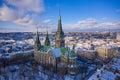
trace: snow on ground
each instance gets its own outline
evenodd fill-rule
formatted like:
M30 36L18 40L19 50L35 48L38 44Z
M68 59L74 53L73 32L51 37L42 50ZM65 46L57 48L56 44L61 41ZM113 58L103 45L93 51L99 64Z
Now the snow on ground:
M20 64L18 65L11 65L4 68L0 68L0 80L58 80L60 77L62 80L62 77L61 77L56 74L49 71L45 70L41 68L40 69L38 65L36 66L32 66L32 64L26 65L28 64ZM66 77L65 75L65 80L69 80L71 77L72 76L68 76Z
M34 45L34 39L25 39L27 40L16 41L16 43L25 44L29 44Z
M105 65L100 69L97 69L96 73L95 73L87 80L115 80L116 76L120 76L120 59L119 58L115 58L114 61L112 61L109 63Z

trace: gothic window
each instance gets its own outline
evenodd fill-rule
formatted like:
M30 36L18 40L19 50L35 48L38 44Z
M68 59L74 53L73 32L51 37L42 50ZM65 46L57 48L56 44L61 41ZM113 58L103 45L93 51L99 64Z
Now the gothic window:
M52 65L54 64L54 58L50 56L49 59L49 64Z

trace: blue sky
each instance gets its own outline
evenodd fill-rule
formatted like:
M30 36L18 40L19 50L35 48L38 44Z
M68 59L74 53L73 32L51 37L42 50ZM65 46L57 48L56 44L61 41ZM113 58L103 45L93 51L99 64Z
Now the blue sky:
M1 0L0 3L0 30L1 32L8 31L30 31L34 32L35 31L37 26L40 26L39 31L45 31L47 26L51 28L48 29L51 31L55 31L57 27L57 21L59 10L60 8L60 11L62 18L63 29L66 31L107 31L109 30L114 31L120 31L120 0Z

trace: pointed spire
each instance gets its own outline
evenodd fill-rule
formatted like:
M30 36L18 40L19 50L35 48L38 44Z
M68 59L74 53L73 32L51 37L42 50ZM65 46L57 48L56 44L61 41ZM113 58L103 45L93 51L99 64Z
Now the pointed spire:
M38 28L37 26L36 38L36 39L39 38Z
M64 37L64 33L62 29L62 25L60 12L59 10L58 22L58 26L57 30L56 35L55 47L64 47L65 45Z
M72 49L74 52L75 48L75 44L73 44Z
M37 29L36 36L40 35L38 33L38 26Z
M37 28L37 33L38 31L38 26Z
M40 46L41 48L41 43L39 38L38 27L37 28L36 36L35 45L35 50L39 50Z
M58 31L62 31L62 25L61 20L60 9L59 11L58 22Z
M58 20L61 20L60 9L59 10Z
M46 46L50 46L50 42L48 32L48 30L47 30L45 43ZM47 29L48 29L48 28L47 27Z

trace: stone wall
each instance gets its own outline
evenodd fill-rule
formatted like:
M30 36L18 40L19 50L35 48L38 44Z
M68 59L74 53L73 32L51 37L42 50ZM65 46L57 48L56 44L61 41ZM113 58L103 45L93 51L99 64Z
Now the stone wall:
M115 52L115 48L109 48L111 49L103 48L98 48L97 50L98 56L99 58L105 60L103 59L107 59L112 58Z
M49 53L48 54L46 53L41 53L43 52L36 51L34 54L35 61L41 65L44 66L42 67L51 71L54 71L55 72L57 68L56 66L57 62L53 55Z

